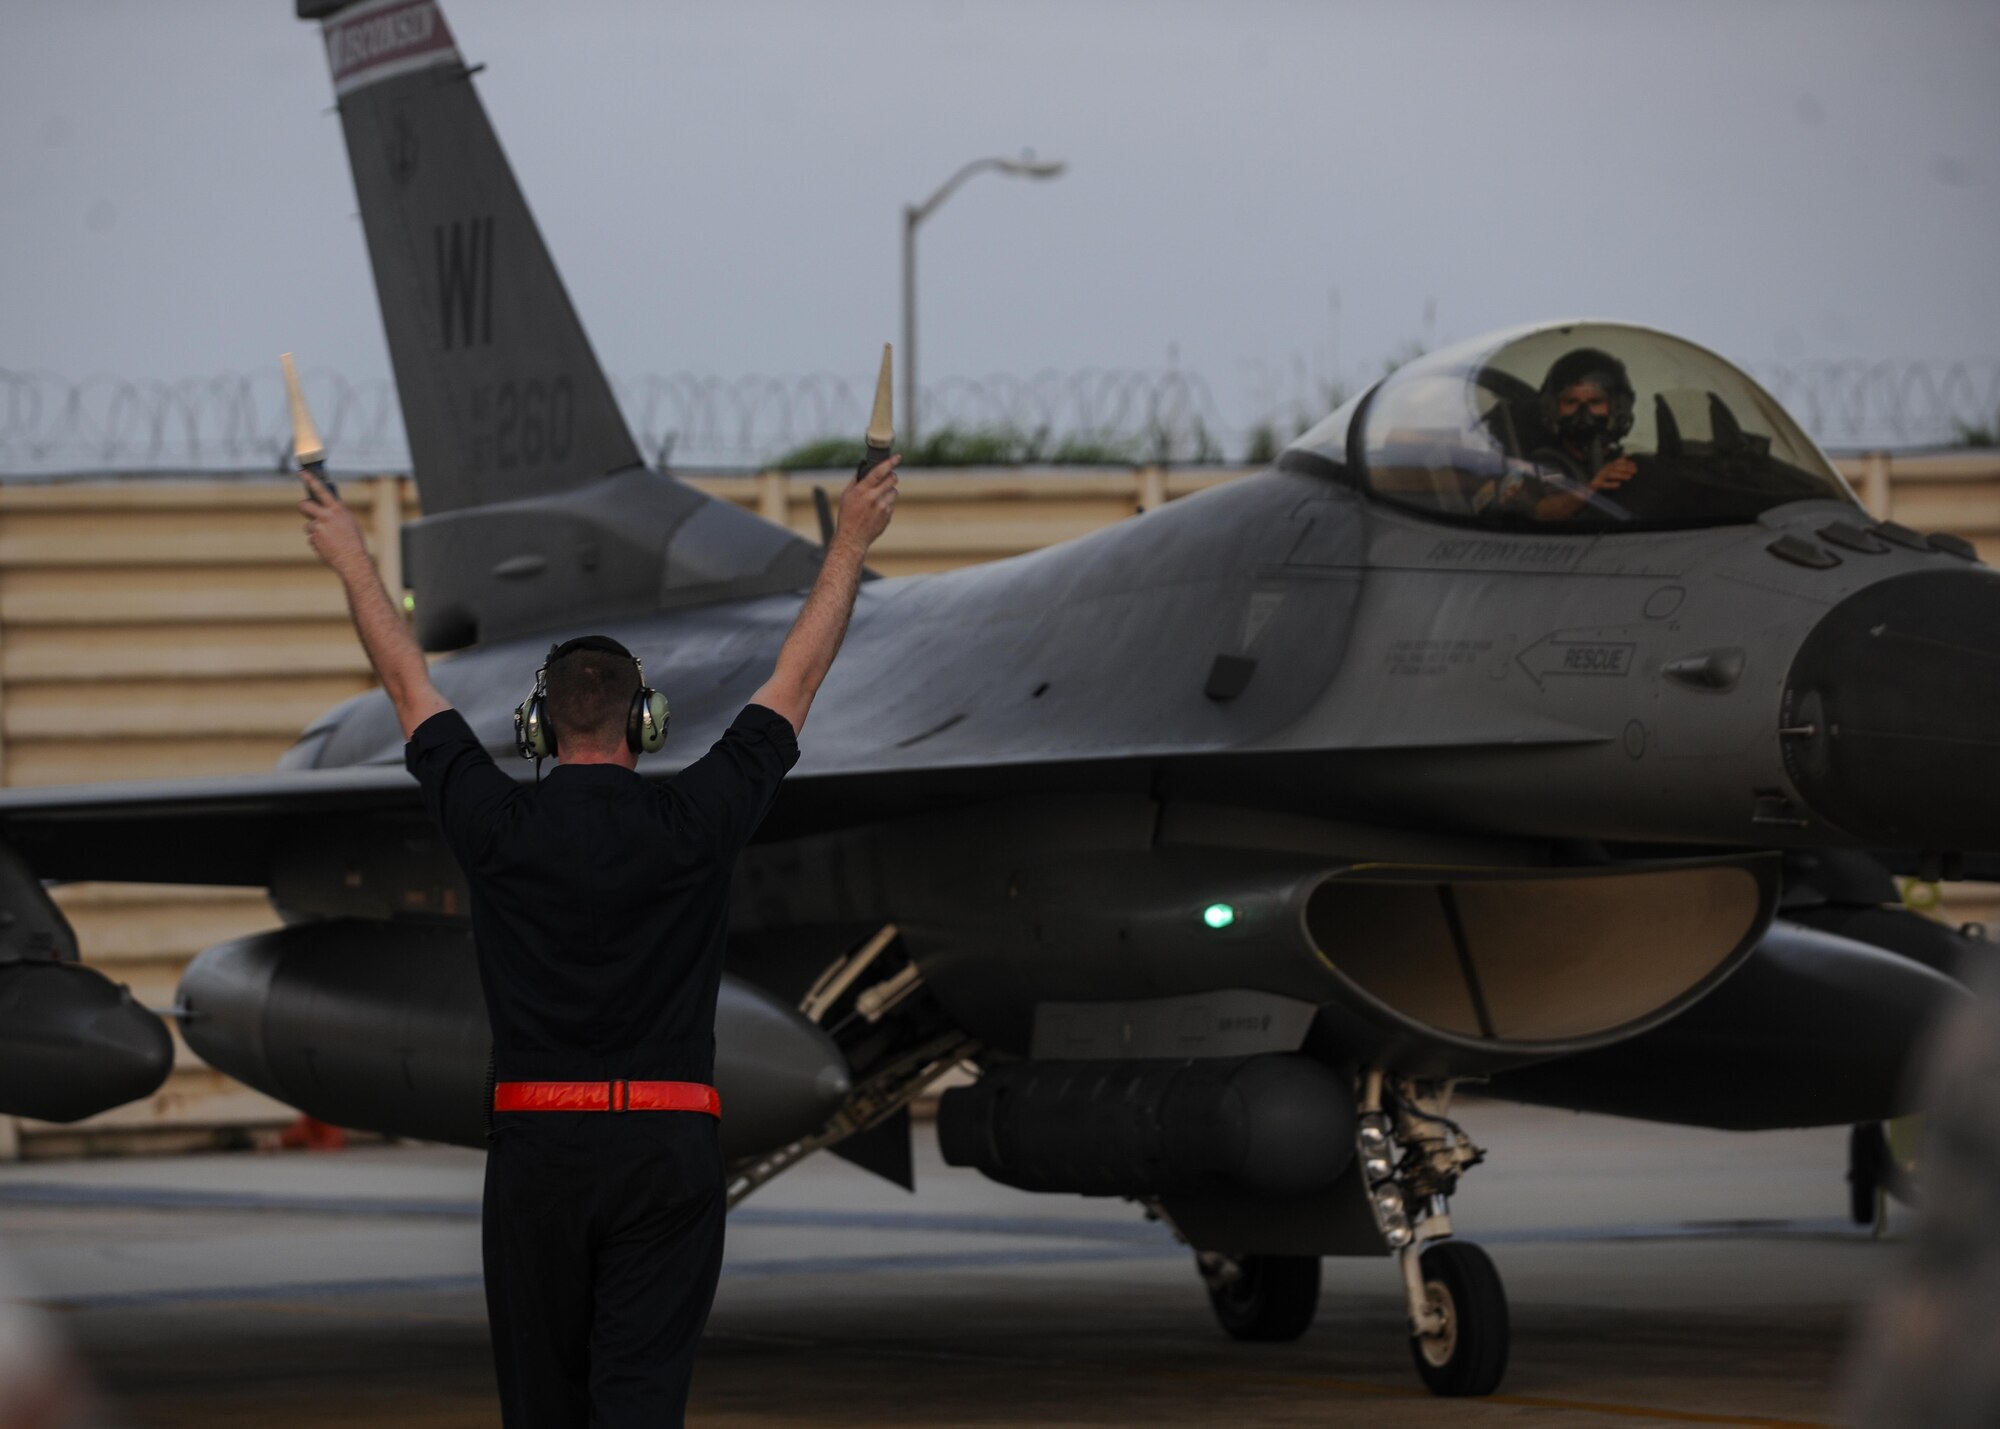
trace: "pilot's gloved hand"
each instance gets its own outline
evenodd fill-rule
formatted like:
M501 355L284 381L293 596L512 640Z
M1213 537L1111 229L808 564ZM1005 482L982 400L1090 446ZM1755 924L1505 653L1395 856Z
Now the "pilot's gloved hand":
M1631 457L1621 456L1603 467L1590 482L1590 488L1594 491L1614 491L1636 474L1636 463Z

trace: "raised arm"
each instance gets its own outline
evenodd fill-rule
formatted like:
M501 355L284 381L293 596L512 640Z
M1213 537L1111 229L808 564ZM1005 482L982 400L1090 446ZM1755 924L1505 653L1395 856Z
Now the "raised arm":
M298 506L306 521L306 534L315 553L342 581L353 623L377 676L394 705L406 740L428 718L451 706L431 682L424 655L387 592L369 555L358 520L312 473L300 472L309 494Z
M775 671L750 700L785 716L796 732L801 731L811 704L845 637L868 549L890 524L897 493L897 456L890 457L849 486L842 496L835 534L829 543L819 575L779 654Z

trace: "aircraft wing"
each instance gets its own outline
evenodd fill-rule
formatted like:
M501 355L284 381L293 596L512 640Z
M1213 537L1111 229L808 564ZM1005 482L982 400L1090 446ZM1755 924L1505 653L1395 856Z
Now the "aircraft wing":
M39 878L269 887L277 853L298 846L301 830L316 823L353 829L357 819L422 817L418 785L400 764L371 763L233 776L0 789L0 844L16 852ZM1064 756L1032 751L982 762L945 761L899 766L838 757L792 773L758 835L758 842L793 838L989 800L1045 794L1116 794L1198 801L1220 800L1300 813L1314 813L1315 791L1337 782L1342 756L1279 750L1200 751L1139 748ZM501 765L523 783L532 779L525 765L508 758ZM666 770L644 770L646 779L672 779ZM702 730L690 746L706 747L710 731ZM1543 743L1571 742L1571 735L1551 735Z
M281 851L295 850L316 824L349 835L372 819L423 819L418 785L400 764L373 763L233 776L0 789L0 844L19 856L38 878L60 882L85 880L269 887ZM818 831L1027 789L1144 790L1148 761L1088 760L986 768L871 771L793 776L759 839ZM501 766L525 783L533 776L510 760ZM649 771L649 779L673 777Z
M372 813L417 813L421 808L417 784L401 766L377 765L214 778L112 782L101 784L0 790L0 842L15 850L41 878L263 886L269 884L271 855L302 822Z

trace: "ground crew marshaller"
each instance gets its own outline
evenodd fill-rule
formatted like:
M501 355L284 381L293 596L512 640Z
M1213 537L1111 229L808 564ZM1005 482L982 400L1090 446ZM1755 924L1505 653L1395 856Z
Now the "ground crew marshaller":
M503 1415L507 1429L681 1425L695 1351L720 1274L726 1189L712 1079L714 1021L732 866L798 755L797 735L847 631L867 550L889 525L898 492L893 456L847 487L820 574L766 681L712 749L666 784L641 780L636 755L664 735L665 703L644 687L640 663L610 638L589 635L554 647L536 680L543 739L560 762L535 786L503 773L432 680L422 653L371 564L356 517L309 471L301 508L312 549L342 580L356 629L406 734L406 761L464 874L493 1043L496 1085L483 1214L485 1284Z

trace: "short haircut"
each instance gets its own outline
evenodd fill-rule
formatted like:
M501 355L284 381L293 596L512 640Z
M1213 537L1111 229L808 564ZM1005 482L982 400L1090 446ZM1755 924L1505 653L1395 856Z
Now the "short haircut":
M546 673L547 710L556 730L558 753L564 745L623 746L631 704L641 685L637 662L616 643L601 637L587 637L560 648L548 663Z

